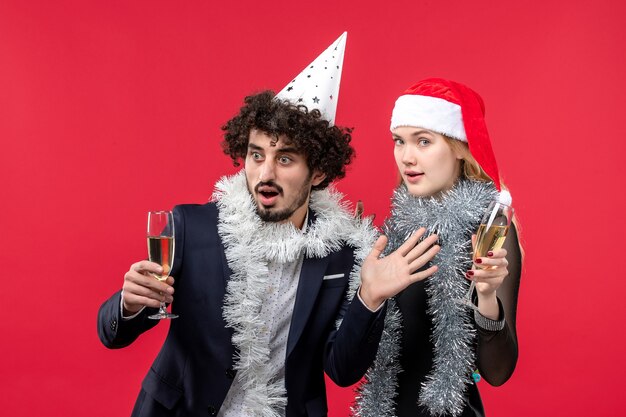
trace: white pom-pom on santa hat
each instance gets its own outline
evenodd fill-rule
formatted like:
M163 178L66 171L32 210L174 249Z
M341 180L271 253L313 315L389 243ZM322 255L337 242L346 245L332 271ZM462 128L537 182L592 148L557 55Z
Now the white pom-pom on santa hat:
M507 190L503 190L499 193L498 198L498 203L509 206L513 205L512 204L512 197L509 191Z

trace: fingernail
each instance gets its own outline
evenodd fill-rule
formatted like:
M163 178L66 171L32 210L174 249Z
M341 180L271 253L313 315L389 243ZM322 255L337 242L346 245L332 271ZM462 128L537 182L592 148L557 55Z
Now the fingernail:
M474 262L478 264L481 264L482 263L482 259L478 258L474 261Z
M174 291L173 287L169 287L165 290L170 294L173 294L174 292Z
M474 271L471 270L467 272L468 277L469 276L473 276L474 275Z
M493 252L491 251L490 251L486 254L490 257L493 256Z

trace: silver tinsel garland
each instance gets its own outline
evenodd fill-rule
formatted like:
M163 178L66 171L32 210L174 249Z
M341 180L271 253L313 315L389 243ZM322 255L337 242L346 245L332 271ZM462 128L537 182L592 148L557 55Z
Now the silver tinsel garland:
M433 368L422 384L420 398L416 400L434 416L450 415L457 416L461 414L465 405L465 392L474 368L475 356L473 348L475 337L474 324L467 308L455 301L464 296L470 283L463 277L471 265L471 235L476 231L484 211L497 194L494 184L460 179L451 190L436 198L421 198L410 195L404 185L399 186L393 195L391 216L384 226L384 231L389 239L386 254L398 248L417 229L422 226L427 228L426 236L437 232L441 249L432 262L440 269L425 282L428 299L428 313L433 319L432 339L434 347ZM395 417L395 397L397 389L397 374L402 371L399 364L402 318L397 305L390 299L385 327L375 362L366 375L365 383L357 389L357 399L352 411L354 415L364 417Z
M244 170L235 175L223 178L217 183L213 198L219 208L218 223L218 232L224 244L227 262L233 273L228 281L223 309L223 316L228 326L234 329L232 341L237 350L234 367L237 371L236 377L246 391L244 407L260 417L279 417L284 415L287 398L284 379L277 376L277 370L268 366L271 354L268 342L260 340L261 329L265 324L259 319L262 304L266 296L269 274L267 265L269 261L290 262L302 256L322 258L348 244L355 249L355 265L350 275L351 288L358 288L361 263L373 244L376 232L369 221L361 222L355 220L342 200L342 195L330 187L324 190L312 192L309 206L316 214L315 222L310 225L306 233L302 233L291 224L263 222L257 214L253 200L247 188Z

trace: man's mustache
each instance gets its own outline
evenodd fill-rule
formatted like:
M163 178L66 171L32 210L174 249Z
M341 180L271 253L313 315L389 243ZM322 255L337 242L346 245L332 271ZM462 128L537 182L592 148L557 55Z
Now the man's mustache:
M277 184L273 181L269 181L267 182L260 182L256 185L254 189L256 193L259 193L259 188L265 186L274 188L278 193L282 195L283 191L282 187Z

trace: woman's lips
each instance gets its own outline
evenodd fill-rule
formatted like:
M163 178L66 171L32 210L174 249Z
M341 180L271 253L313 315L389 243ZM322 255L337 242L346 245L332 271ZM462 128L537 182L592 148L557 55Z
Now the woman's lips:
M417 183L420 181L424 174L420 172L409 171L405 171L404 173L406 181L413 184Z

